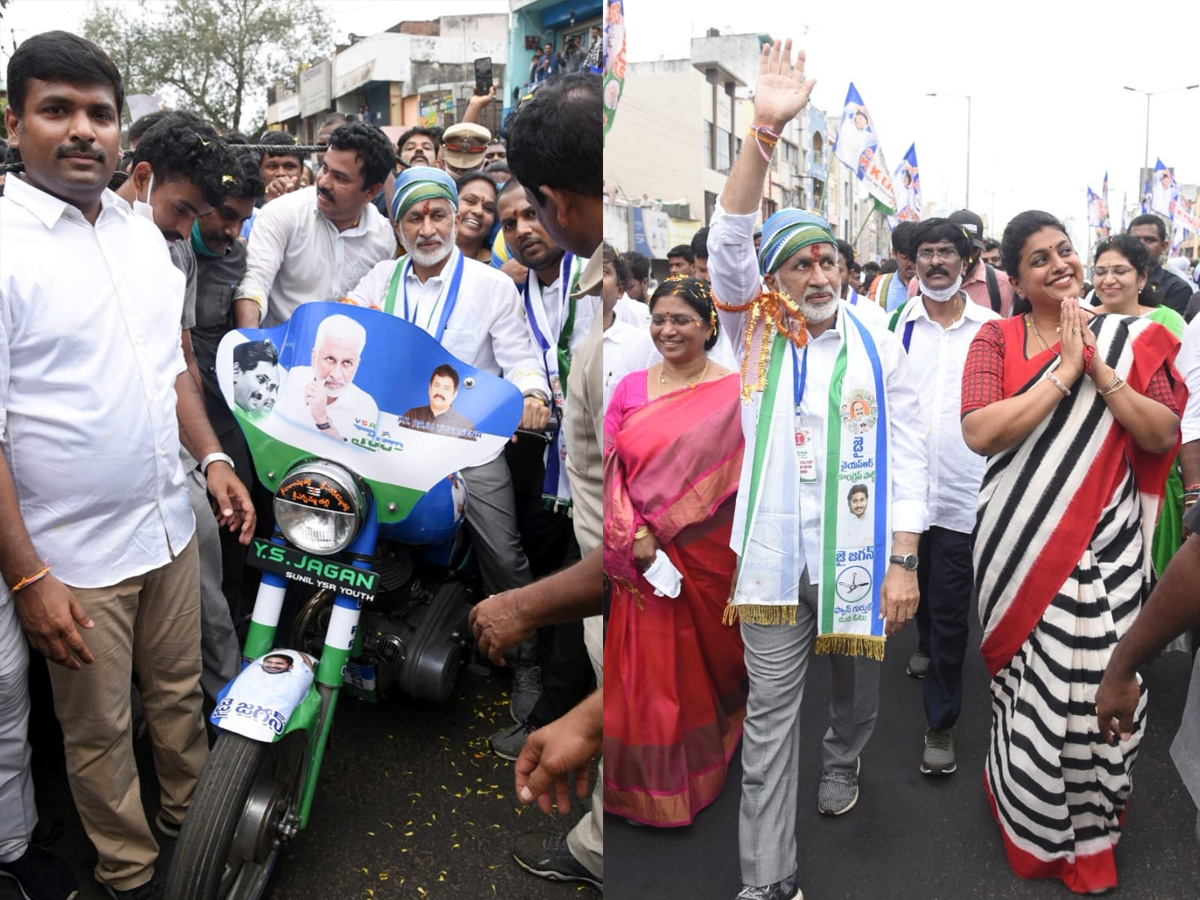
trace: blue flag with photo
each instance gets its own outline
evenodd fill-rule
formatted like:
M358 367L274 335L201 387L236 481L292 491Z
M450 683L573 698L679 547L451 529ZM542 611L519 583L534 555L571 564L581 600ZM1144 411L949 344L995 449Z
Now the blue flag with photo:
M1173 215L1173 203L1176 197L1176 186L1172 169L1164 165L1161 159L1156 159L1156 166L1152 178L1150 193L1150 211L1171 219Z
M913 222L920 221L922 210L921 187L917 158L914 142L910 147L893 174L896 214L888 217L889 226L894 229L899 222L906 221Z
M854 172L859 180L863 182L879 208L886 214L895 214L896 202L892 181L880 148L878 138L868 111L852 82L847 95L834 145L834 154L844 164Z

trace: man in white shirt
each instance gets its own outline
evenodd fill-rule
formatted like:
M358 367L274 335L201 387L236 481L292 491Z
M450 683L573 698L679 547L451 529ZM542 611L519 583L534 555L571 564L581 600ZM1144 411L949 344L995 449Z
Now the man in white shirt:
M832 670L830 726L824 738L817 810L830 816L846 813L857 803L860 755L872 732L878 711L879 652L885 635L894 634L915 612L919 595L915 570L918 535L925 529L926 451L918 422L920 409L903 350L891 334L870 329L840 298L835 237L825 220L798 210L780 210L765 223L757 264L752 238L769 162L752 133L735 163L713 215L708 245L713 290L726 306L759 305L757 322L746 313L721 313L738 354L745 354L744 334L752 326L742 419L747 446L732 540L740 559L729 615L740 618L750 684L742 752L743 773L739 837L743 889L738 897L750 900L791 900L802 896L796 877L796 818L800 709L807 665L814 648L828 652ZM806 104L814 82L805 80L802 53L791 68L791 41L764 47L754 98L754 125L780 131ZM873 545L852 552L866 564L846 567L835 523L822 521L825 508L837 523L860 514L846 503L847 480L873 483L865 515L872 517ZM842 616L833 600L849 594L868 601L858 631L830 631L825 622ZM841 420L829 420L829 408L840 398ZM760 276L773 293L760 294ZM823 448L838 446L841 459ZM773 344L768 368L761 364Z
M376 429L379 417L378 406L372 397L352 383L360 364L367 338L366 329L358 322L345 315L331 315L320 321L314 341L311 366L294 366L288 371L280 395L279 413L301 427L314 427L334 440L349 441L363 431Z
M307 302L337 300L350 291L377 262L394 257L395 241L390 225L370 201L380 191L394 164L391 141L378 128L361 122L347 122L332 133L315 186L285 195L262 209L256 219L249 246L246 273L235 294L234 310L236 327L269 328L287 321L298 306Z
M960 423L963 370L972 340L986 322L1000 318L999 314L971 300L962 286L965 267L973 248L971 236L962 226L942 217L916 222L910 235L920 292L891 317L891 327L912 360L911 377L922 399L922 426L929 437L929 529L920 538L918 576L921 598L916 616L920 643L908 669L910 675L924 678L923 691L927 725L920 769L923 774L951 774L957 769L954 729L962 704L962 668L967 646L969 613L974 582L971 541L978 495L987 461L966 447Z
M555 244L539 220L538 212L515 177L505 184L497 199L497 218L510 255L528 270L522 290L527 327L541 354L544 373L551 390L552 416L561 422L564 399L564 387L569 378L570 360L576 348L587 334L600 304L591 296L577 297L572 293L582 268L578 259ZM547 450L542 494L566 509L570 496L564 465L565 445L560 432L555 445Z
M105 189L119 158L120 75L103 50L73 35L52 31L26 40L9 61L6 127L25 164L25 176L9 178L0 209L0 428L7 465L0 466L0 571L7 586L0 608L14 608L32 645L49 660L55 707L62 728L71 790L84 826L98 853L95 877L116 900L138 900L150 894L158 848L144 814L130 734L129 683L138 674L162 792L158 829L170 833L181 823L208 752L201 712L200 607L195 527L179 452L180 439L201 462L222 523L239 528L246 543L253 532L253 510L240 507L233 474L208 423L199 391L184 366L179 334L185 285L158 230Z
M542 430L550 416L548 385L520 311L519 300L508 277L479 262L464 257L455 245L455 215L457 195L453 180L438 168L419 166L405 170L397 179L392 209L400 238L409 258L379 262L347 295L348 300L402 317L430 333L449 352L470 365L510 381L526 396L521 429ZM516 526L511 480L504 459L499 454L488 462L462 471L470 495L466 516L486 592L492 593L529 583L529 569Z
M619 254L606 242L603 246L602 294L603 326L603 362L604 366L603 407L605 412L617 384L628 374L647 368L662 359L649 335L648 327L641 329L621 320L617 314L621 286L629 280L629 272L623 255Z

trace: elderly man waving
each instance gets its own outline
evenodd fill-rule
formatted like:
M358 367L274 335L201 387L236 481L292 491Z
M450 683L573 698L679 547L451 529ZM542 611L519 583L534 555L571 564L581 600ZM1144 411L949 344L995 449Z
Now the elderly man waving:
M409 256L400 260L385 260L375 265L346 298L350 301L405 318L433 336L450 353L478 369L503 377L521 390L526 399L521 428L544 429L549 419L549 387L543 374L540 357L522 315L520 298L508 277L479 262L465 258L456 246L455 220L458 198L453 179L438 169L418 165L397 177L391 206L397 234ZM529 569L516 526L513 489L506 461L498 454L491 461L462 471L471 498L466 515L486 592L490 594L530 583Z
M764 181L779 132L805 106L814 82L803 79L803 52L791 66L791 41L764 48L754 97L755 121L714 212L708 244L713 289L722 300L724 324L742 360L745 455L731 542L740 559L726 621L740 620L750 682L744 741L739 837L744 900L792 900L803 896L797 885L795 833L801 696L810 653L828 653L832 669L830 725L824 739L818 809L829 816L845 813L857 802L861 753L873 730L878 708L878 677L885 639L914 615L919 595L916 571L918 535L926 528L927 454L919 406L902 346L890 332L871 330L848 303L841 302L835 236L824 219L797 209L782 210L765 221L757 260L752 237ZM868 485L866 509L848 503L849 490Z

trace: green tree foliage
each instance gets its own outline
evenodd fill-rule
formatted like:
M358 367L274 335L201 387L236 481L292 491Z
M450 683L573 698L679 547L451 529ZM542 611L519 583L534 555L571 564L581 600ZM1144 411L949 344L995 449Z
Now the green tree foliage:
M83 22L83 35L107 51L119 68L126 82L126 93L154 93L201 114L219 128L240 130L246 111L264 102L266 90L275 81L293 78L304 63L331 50L331 25L326 11L313 0L169 0L165 4L125 0L94 5Z

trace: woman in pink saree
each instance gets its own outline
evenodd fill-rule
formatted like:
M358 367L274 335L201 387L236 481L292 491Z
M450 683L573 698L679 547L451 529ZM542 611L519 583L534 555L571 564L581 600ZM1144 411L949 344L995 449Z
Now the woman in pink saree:
M740 739L748 684L739 632L721 624L737 560L729 545L734 503L743 454L739 377L709 360L706 352L717 340L717 322L709 286L690 277L666 281L651 298L651 334L664 362L626 377L616 387L605 417L605 569L613 588L605 650L604 809L639 823L663 827L689 825L698 811L714 801L724 786L728 762ZM672 568L681 576L676 587L655 573ZM646 581L647 570L663 591Z

